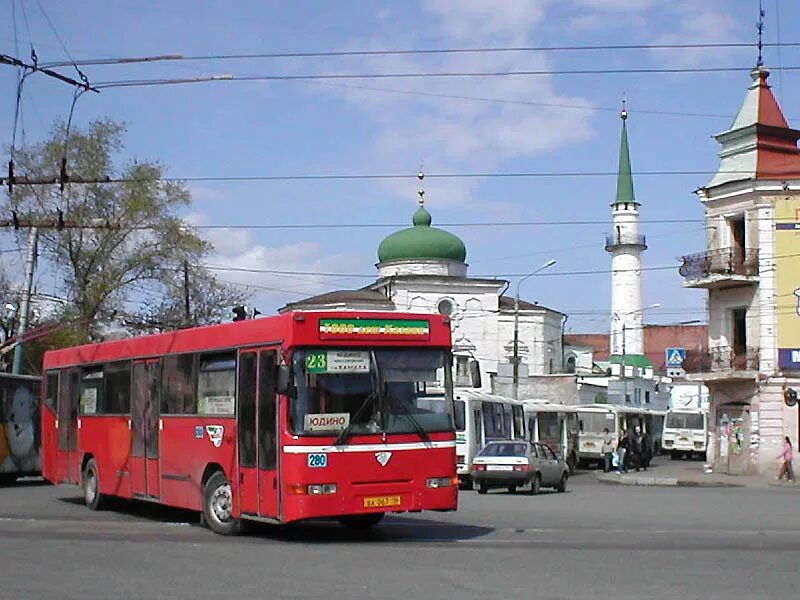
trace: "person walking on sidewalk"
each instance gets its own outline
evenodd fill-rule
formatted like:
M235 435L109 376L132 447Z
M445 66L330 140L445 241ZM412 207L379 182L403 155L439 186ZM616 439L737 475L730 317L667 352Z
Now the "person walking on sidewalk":
M788 481L794 482L794 477L792 464L793 456L793 451L792 444L789 437L785 435L785 440L782 453L777 457L783 460L778 477L779 482L785 474Z
M618 460L618 467L617 472L621 474L627 472L627 467L625 463L627 453L630 439L625 429L623 429L617 446Z
M604 466L603 470L605 473L609 472L612 466L614 448L615 450L614 437L610 433L608 428L604 428L603 433L603 438L602 451L604 459Z

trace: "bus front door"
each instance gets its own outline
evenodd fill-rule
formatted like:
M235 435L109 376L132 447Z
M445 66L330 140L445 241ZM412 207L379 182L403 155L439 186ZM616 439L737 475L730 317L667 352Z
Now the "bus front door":
M57 416L56 425L58 432L58 448L56 464L56 480L61 483L80 483L80 458L78 448L78 412L80 369L72 369L61 373L57 405Z
M277 448L277 421L275 375L277 362L277 351L272 349L241 351L239 361L238 412L239 478L238 494L240 511L243 515L277 518L278 513Z
M159 449L159 424L160 408L159 402L160 364L158 360L134 362L132 377L133 381L131 403L131 418L132 446L131 450L130 473L132 493L134 497L157 499L160 495Z

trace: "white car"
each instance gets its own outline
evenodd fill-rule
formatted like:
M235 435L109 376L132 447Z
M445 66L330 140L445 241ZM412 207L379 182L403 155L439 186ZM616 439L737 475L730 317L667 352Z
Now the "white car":
M560 492L565 492L569 471L567 463L553 452L546 444L518 441L497 441L488 443L473 460L471 470L472 478L478 485L479 494L485 494L490 487L506 487L512 494L519 488L529 484L531 493L538 494L542 487L551 487Z

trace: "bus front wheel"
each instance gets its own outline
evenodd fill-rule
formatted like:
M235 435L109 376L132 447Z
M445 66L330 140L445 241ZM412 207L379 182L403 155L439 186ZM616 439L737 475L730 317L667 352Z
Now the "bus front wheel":
M96 463L94 459L90 459L84 468L83 477L83 487L85 504L91 510L102 510L106 504L107 497L99 492L99 478Z
M233 503L233 498L230 484L223 472L219 471L210 476L204 487L203 502L203 513L204 521L213 532L223 535L232 535L240 532L240 520L232 517Z

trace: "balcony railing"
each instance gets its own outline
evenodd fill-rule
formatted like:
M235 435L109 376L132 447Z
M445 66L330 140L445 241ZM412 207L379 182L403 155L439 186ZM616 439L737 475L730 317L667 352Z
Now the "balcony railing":
M758 275L758 249L744 249L735 247L707 251L682 257L682 264L679 268L679 274L688 280L705 279L715 275L724 276L736 275L749 277Z
M614 247L623 246L638 246L646 249L646 236L639 234L635 234L625 233L623 234L618 234L606 235L605 242L605 246L606 250Z
M713 348L706 352L688 352L682 366L686 373L708 373L718 371L756 371L759 367L759 348L749 348L735 350L726 346Z

